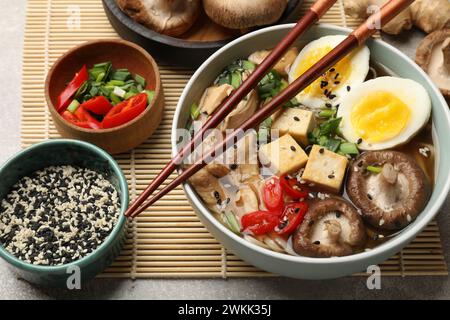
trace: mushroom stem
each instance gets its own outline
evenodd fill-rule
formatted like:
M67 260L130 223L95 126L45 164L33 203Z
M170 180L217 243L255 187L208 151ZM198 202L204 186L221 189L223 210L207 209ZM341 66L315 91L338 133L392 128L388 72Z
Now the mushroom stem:
M394 184L397 182L398 174L397 169L396 171L392 164L388 163L387 163L383 165L382 172L381 171L382 176L385 180L387 182L390 184Z
M336 243L339 241L340 236L342 229L340 223L336 220L329 220L325 221L325 228L328 233L328 236L331 242Z

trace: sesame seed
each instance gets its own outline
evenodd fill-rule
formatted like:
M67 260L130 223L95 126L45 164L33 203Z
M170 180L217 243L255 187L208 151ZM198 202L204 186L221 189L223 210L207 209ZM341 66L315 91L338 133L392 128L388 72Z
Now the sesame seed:
M324 152L324 148L320 148L319 151L319 153L323 154Z
M346 88L348 92L352 89L350 88L352 87L348 86Z
M332 174L331 174L329 175L328 176L329 179L333 179L336 177Z
M371 195L369 194L367 194L368 199L371 200L373 199Z
M299 117L295 116L292 118L296 121L300 121Z
M332 68L328 71L333 72L335 71L335 68Z
M381 226L385 223L384 219L380 219L379 224L379 226Z
M290 149L295 152L296 150L297 149L293 146L291 146Z
M361 144L363 140L361 139L363 138L358 138L357 143L357 144Z
M314 241L313 244L318 245L320 245L320 241L316 240L318 241Z
M412 219L410 215L408 213L407 217L407 221L410 222L412 221Z

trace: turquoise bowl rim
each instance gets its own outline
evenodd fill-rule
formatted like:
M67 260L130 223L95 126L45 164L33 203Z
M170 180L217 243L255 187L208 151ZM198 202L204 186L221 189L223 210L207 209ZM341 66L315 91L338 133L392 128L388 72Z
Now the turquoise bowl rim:
M436 215L443 204L450 191L450 179L441 175L450 172L450 151L440 148L437 152L436 180L431 198L425 209L420 213L418 218L405 228L399 234L388 241L370 250L343 257L315 258L300 256L294 256L269 250L251 243L234 233L222 224L213 216L192 187L187 183L183 183L183 188L197 214L215 228L222 235L232 241L232 250L236 247L245 248L246 254L240 257L246 259L254 252L263 257L269 258L271 263L279 263L290 262L305 266L318 266L329 265L335 267L349 263L356 263L364 261L374 261L385 253L402 248L414 239L429 223ZM180 123L181 114L186 111L189 104L186 100L190 91L199 87L198 77L226 51L232 51L234 46L256 37L264 35L276 30L289 31L295 24L282 24L261 29L247 34L227 44L210 56L196 71L191 77L185 87L178 101L173 119L171 139L172 147L172 156L178 152L176 130L183 127ZM432 112L434 141L438 146L443 144L444 136L438 136L435 126L436 122L448 132L450 132L450 111L444 98L437 87L423 70L401 51L393 46L381 40L371 39L365 44L370 47L374 45L388 54L392 55L404 62L409 64L410 70L421 77L426 84L431 89L430 96L434 96L438 105L433 105ZM338 34L349 35L352 29L319 22L310 28L321 32L325 32L324 36Z
M129 204L129 191L127 181L121 169L115 160L104 150L92 144L83 141L70 139L54 139L37 143L17 153L8 159L0 168L1 172L20 157L30 154L38 149L48 145L55 145L74 144L82 148L93 151L102 158L108 161L118 178L121 191L121 211L119 220L106 240L98 248L88 255L79 260L74 261L70 263L56 266L43 266L30 264L21 260L10 253L0 245L0 256L13 266L26 271L34 273L39 273L43 272L49 274L65 272L69 266L75 266L82 267L95 262L98 255L108 250L114 241L120 234L124 225L126 222L126 218L124 214Z

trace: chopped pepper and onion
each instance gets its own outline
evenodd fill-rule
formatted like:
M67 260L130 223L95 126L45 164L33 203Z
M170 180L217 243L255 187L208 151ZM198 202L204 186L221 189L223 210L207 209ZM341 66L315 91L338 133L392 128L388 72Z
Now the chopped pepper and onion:
M154 95L154 91L146 89L147 83L145 79L138 74L133 74L127 69L114 69L111 62L105 62L96 64L89 70L85 64L69 83L58 98L56 109L66 121L81 128L92 129L107 129L117 127L129 122L139 116L147 107L153 99Z

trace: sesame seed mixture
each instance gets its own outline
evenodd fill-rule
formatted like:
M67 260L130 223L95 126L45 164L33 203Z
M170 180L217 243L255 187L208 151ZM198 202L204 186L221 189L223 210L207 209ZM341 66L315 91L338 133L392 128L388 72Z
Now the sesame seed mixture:
M25 262L37 265L55 266L72 262L88 255L101 245L111 232L118 220L120 211L120 200L117 192L110 182L97 172L84 168L69 166L52 166L38 171L22 179L12 187L9 193L0 204L0 244L8 251Z

